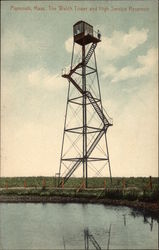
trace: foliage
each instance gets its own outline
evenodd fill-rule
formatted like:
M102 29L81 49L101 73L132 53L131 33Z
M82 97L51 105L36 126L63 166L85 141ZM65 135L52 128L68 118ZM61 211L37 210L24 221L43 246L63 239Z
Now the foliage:
M64 186L66 189L59 188L55 189L57 181L54 177L15 177L13 178L0 178L0 195L16 195L20 196L23 195L46 196L51 196L74 197L81 197L93 199L107 198L108 199L124 200L136 201L134 200L149 202L157 202L159 199L159 193L158 178L152 178L152 190L149 182L149 178L143 177L133 178L135 177L125 178L121 178L119 177L113 178L113 183L111 184L110 178L88 178L88 189L82 189L78 190L84 180L81 178L70 178ZM104 182L106 182L106 187L104 190Z

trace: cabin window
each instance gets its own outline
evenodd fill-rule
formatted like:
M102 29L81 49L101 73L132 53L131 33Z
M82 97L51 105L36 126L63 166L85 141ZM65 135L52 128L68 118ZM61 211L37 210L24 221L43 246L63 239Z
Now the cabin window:
M93 36L93 27L85 23L85 35L89 35L88 34L92 36Z
M83 23L80 23L75 26L74 27L74 35L79 35L77 34L83 33Z

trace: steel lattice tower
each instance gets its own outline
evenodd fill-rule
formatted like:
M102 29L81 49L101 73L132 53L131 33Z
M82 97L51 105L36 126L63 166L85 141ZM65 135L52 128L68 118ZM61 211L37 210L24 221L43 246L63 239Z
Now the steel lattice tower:
M69 84L68 89L64 129L61 152L59 172L59 186L62 182L62 178L64 183L73 175L75 171L79 173L82 168L83 177L85 180L86 187L88 187L88 174L91 171L95 171L99 177L104 170L104 176L106 175L105 168L108 164L109 173L111 178L111 172L108 148L106 134L108 127L112 125L112 122L104 110L102 105L101 96L97 66L95 51L96 46L101 40L101 36L99 32L94 31L92 26L82 20L73 25L73 37L74 37L72 53L71 66L68 73L64 72L62 73L62 77L68 79Z

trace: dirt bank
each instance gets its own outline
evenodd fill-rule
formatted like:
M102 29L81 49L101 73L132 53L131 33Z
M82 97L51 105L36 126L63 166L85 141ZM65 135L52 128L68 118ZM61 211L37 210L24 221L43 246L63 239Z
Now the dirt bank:
M83 203L102 204L106 205L123 206L127 206L141 211L145 213L153 215L158 218L159 218L159 203L155 202L156 203L144 202L134 201L122 200L118 200L103 198L98 199L81 197L72 197L52 196L41 196L27 195L23 196L13 195L0 195L0 202L3 203Z

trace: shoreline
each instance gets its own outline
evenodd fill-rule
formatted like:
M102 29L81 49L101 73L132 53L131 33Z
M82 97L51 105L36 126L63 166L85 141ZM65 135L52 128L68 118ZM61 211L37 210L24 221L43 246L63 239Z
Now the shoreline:
M108 205L117 206L126 206L132 208L141 212L145 214L154 216L159 219L159 203L157 202L152 203L148 202L134 201L124 200L118 199L98 198L100 199L81 197L76 197L48 196L44 196L26 195L22 196L16 195L0 195L0 203L66 203L64 204L69 203L98 204Z

